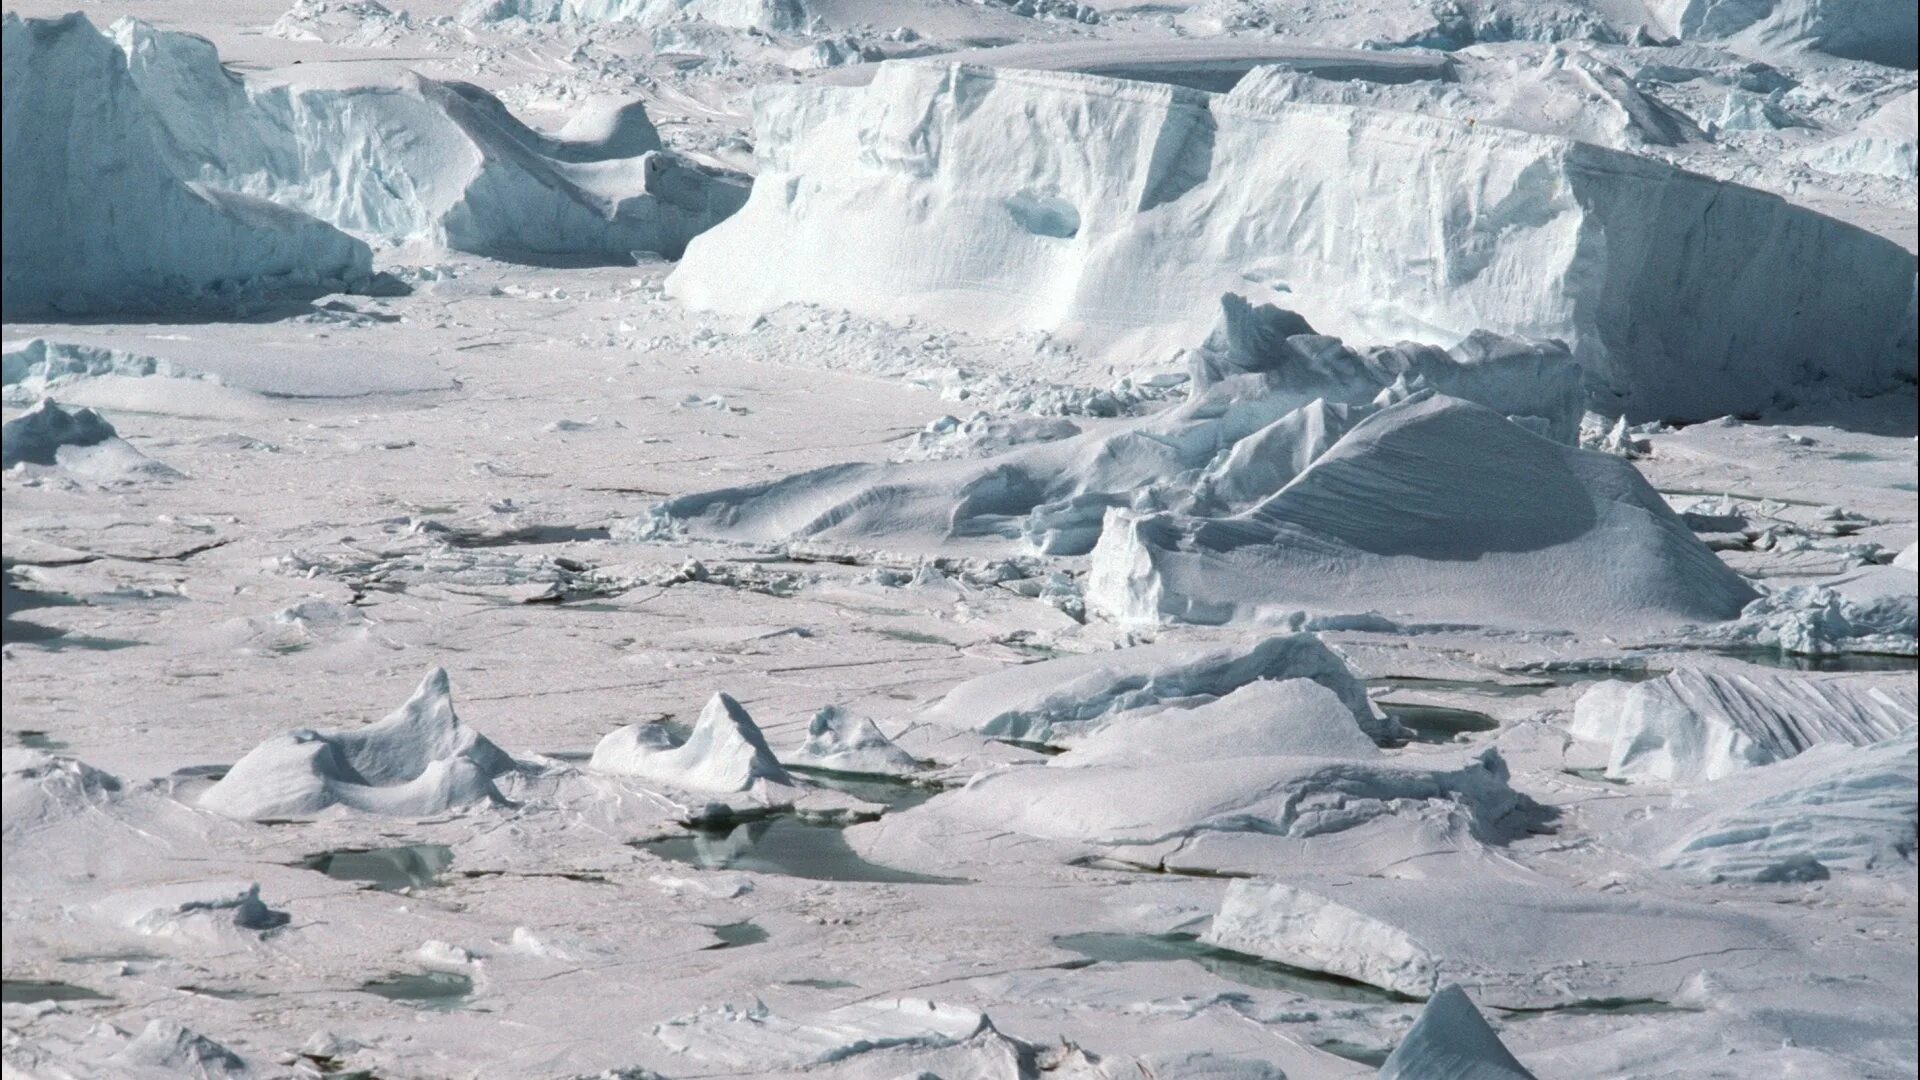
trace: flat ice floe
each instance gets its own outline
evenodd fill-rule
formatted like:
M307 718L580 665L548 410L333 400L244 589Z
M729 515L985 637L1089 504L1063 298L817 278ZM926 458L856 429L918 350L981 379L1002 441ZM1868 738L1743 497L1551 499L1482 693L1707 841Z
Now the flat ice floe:
M1555 444L1483 407L1439 395L1422 393L1364 418L1277 493L1239 513L1215 517L1111 510L1092 556L1088 605L1123 623L1286 624L1303 616L1379 611L1395 619L1519 626L1639 628L1725 620L1737 616L1756 593L1701 542L1629 463L1615 456Z
M454 711L446 671L437 669L429 673L406 704L379 722L357 730L323 733L304 728L265 742L237 762L218 783L201 795L198 805L231 817L258 819L313 815L336 805L364 812L413 816L436 813L478 802L505 803L494 780L518 768L514 760L479 733L464 725Z
M1916 725L1916 692L1910 677L1894 675L1805 676L1682 668L1658 679L1639 683L1605 682L1588 691L1575 706L1572 734L1611 746L1606 773L1613 778L1676 781L1713 780L1739 770L1790 758L1818 744L1833 743L1861 746L1890 738Z
M1461 340L1473 329L1567 340L1608 412L1702 418L1794 399L1812 380L1872 393L1914 376L1913 256L1894 243L1762 193L1598 146L1468 122L1361 107L1266 100L1255 87L1222 95L1073 74L1001 70L920 61L883 64L868 86L764 89L757 102L759 176L745 208L691 245L668 287L693 306L756 314L795 300L994 330L1047 329L1112 360L1160 362L1205 332L1215 296L1253 287L1257 303L1285 295L1313 325L1348 338Z
M1511 1008L1537 1008L1611 999L1670 999L1696 969L1700 953L1779 948L1778 937L1759 920L1707 906L1622 897L1548 884L1521 884L1487 876L1475 882L1365 878L1301 885L1249 879L1232 882L1204 939L1214 945L1352 979L1417 998L1428 998L1453 982L1473 987L1480 1002Z
M745 193L665 151L640 105L627 103L589 114L574 138L545 136L519 121L492 95L472 84L434 80L412 73L390 83L346 87L254 84L234 77L222 67L212 42L126 18L113 27L137 91L157 120L156 148L182 176L294 207L349 231L393 243L417 241L510 258L580 255L628 259L640 251L677 258L690 238L735 210Z
M4 22L4 254L4 309L9 320L38 314L173 310L281 290L323 292L363 282L371 275L368 245L295 209L207 184L175 167L167 152L162 118L128 73L122 49L78 13L56 20L26 19L8 12Z

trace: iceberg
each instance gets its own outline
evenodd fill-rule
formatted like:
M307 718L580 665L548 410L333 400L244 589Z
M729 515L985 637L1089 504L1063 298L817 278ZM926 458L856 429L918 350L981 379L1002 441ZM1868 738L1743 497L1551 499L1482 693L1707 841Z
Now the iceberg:
M401 816L423 816L479 802L506 803L494 780L519 769L515 761L482 735L465 725L454 711L446 670L430 671L408 701L380 722L356 730L326 733L303 729L269 740L247 754L199 798L198 806L230 817L256 820L312 815L336 805L359 811Z
M605 773L643 777L687 789L721 792L743 792L764 784L787 785L794 782L772 752L752 718L738 702L724 693L716 693L708 702L684 742L677 742L665 726L657 723L627 725L604 736L593 751L589 768Z
M1832 743L1860 746L1888 739L1920 723L1920 700L1910 678L1865 676L1826 677L1714 671L1684 667L1658 679L1639 683L1604 682L1590 690L1576 703L1571 732L1579 738L1611 745L1606 775L1618 779L1681 781L1715 780L1738 770L1788 759L1816 745Z
M763 87L755 101L758 176L744 209L692 243L667 287L692 306L746 315L801 301L892 320L925 319L985 332L1044 330L1112 363L1159 363L1205 332L1215 296L1254 288L1254 302L1290 302L1317 328L1349 339L1462 341L1473 329L1568 342L1600 411L1643 419L1714 416L1776 405L1817 384L1868 394L1914 379L1913 255L1894 242L1755 190L1691 174L1664 162L1548 135L1362 106L1269 100L1256 86L1221 94L1072 73L992 69L931 61L888 61L866 86Z
M142 93L120 48L79 13L54 20L23 19L9 12L4 21L4 191L0 199L0 269L4 274L3 313L8 320L48 314L95 314L229 305L237 298L276 292L325 293L364 284L372 272L368 245L303 212L202 181L200 176L178 171L168 153L160 109Z
M1088 608L1129 626L1175 621L1219 625L1287 624L1305 613L1333 615L1372 610L1396 617L1517 627L1647 628L1732 619L1756 594L1700 541L1631 465L1616 456L1555 444L1486 408L1424 391L1364 418L1280 490L1240 513L1215 517L1111 509L1094 551L1087 589Z
M1378 1080L1534 1080L1534 1076L1506 1048L1461 987L1449 984L1431 997L1414 1024L1381 1067Z

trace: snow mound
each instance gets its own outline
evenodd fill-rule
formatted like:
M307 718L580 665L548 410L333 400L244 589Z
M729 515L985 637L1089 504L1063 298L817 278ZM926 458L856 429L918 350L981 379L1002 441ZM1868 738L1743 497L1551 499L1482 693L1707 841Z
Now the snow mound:
M4 385L4 402L9 405L30 406L53 391L104 378L166 378L199 381L218 386L222 382L217 376L185 368L162 359L108 348L56 342L35 338L0 352L0 385Z
M410 73L389 84L343 87L251 84L228 73L208 40L126 19L114 24L133 82L160 124L159 150L180 174L302 210L344 229L392 243L424 242L476 253L525 259L586 254L625 261L638 251L677 258L689 238L728 215L745 193L665 152L641 105L630 103L591 110L559 138L542 135L518 120L492 95L472 84L438 81Z
M1261 680L1311 680L1333 693L1358 729L1376 740L1400 736L1399 726L1376 711L1359 682L1342 659L1312 634L1291 634L1223 644L1159 644L1050 660L1007 668L960 683L921 716L926 723L957 729L970 729L992 737L1039 742L1096 731L1124 713L1163 704L1191 706L1227 696Z
M1416 1021L1380 1069L1379 1080L1535 1080L1532 1073L1513 1057L1459 985L1448 985L1432 996Z
M1481 1000L1504 1008L1536 1008L1613 998L1660 999L1696 971L1711 968L1713 952L1778 946L1775 937L1756 920L1719 909L1550 886L1503 882L1489 877L1473 883L1362 878L1342 879L1334 889L1249 879L1232 882L1204 939L1215 946L1352 979L1416 998L1430 998L1452 982L1475 986Z
M141 1032L110 1060L118 1068L128 1071L122 1075L208 1078L247 1075L250 1071L245 1061L226 1047L170 1019L153 1019L148 1022Z
M0 427L0 468L30 465L59 468L73 474L108 484L141 478L160 479L179 477L179 472L146 456L118 437L116 429L92 408L64 409L49 396Z
M871 719L854 717L840 706L827 706L817 711L809 724L807 740L787 759L790 764L843 772L888 775L904 775L919 771L920 763L886 736Z
M123 52L80 14L45 21L8 14L4 20L4 121L3 246L4 316L172 309L265 290L335 291L369 278L371 253L365 244L297 210L194 181L200 178L172 166L159 112L129 76Z
M881 64L869 85L766 88L756 99L758 177L744 209L695 241L667 285L692 306L750 315L800 300L900 321L918 317L984 332L1045 330L1104 359L1134 365L1160 362L1205 331L1213 297L1254 287L1256 303L1290 295L1313 325L1347 338L1459 341L1475 328L1568 342L1604 412L1642 418L1711 416L1772 406L1815 381L1871 393L1913 378L1913 256L1893 242L1754 190L1711 180L1654 160L1550 136L1369 107L1265 100L1255 88L1223 95L1070 73L998 70L914 60Z
M1090 734L1067 739L1072 751L1059 760L1063 766L1136 762L1209 760L1276 755L1361 759L1380 756L1378 746L1356 722L1352 707L1332 690L1305 677L1279 680L1264 679L1246 684L1214 700L1191 708L1147 707L1118 712Z
M647 539L684 533L756 544L806 538L862 545L885 543L923 548L1016 541L1042 554L1084 554L1093 548L1109 507L1172 508L1208 516L1245 508L1278 491L1356 421L1380 405L1429 386L1478 402L1570 443L1577 438L1582 407L1580 373L1562 345L1475 333L1451 350L1409 343L1358 350L1319 333L1295 313L1269 305L1253 305L1232 293L1222 296L1220 323L1186 358L1188 399L1153 416L1002 450L940 460L830 466L763 483L686 495L655 505L647 518L621 526L620 536Z
M1126 624L1150 625L1169 620L1209 624L1284 624L1306 613L1338 614L1371 609L1423 619L1528 627L1643 627L1731 619L1754 597L1751 589L1700 541L1631 465L1617 457L1553 443L1481 406L1423 392L1364 418L1277 493L1241 513L1216 518L1111 510L1096 547L1087 588L1088 606Z
M446 670L430 671L408 701L380 722L356 730L326 733L303 729L269 740L247 754L199 798L199 806L230 817L253 819L307 816L337 805L360 811L403 816L422 816L481 801L505 803L493 780L517 769L515 761L483 736L464 724L454 711Z
M656 723L627 725L608 734L595 747L589 767L602 772L642 777L688 789L722 792L743 792L762 784L789 785L793 781L768 746L756 723L741 705L725 693L716 693L707 703L685 741L677 744L667 727Z
M1606 775L1619 779L1680 781L1713 780L1741 769L1787 759L1819 744L1834 742L1859 746L1888 739L1920 722L1920 700L1910 678L1849 676L1840 678L1718 672L1683 667L1659 679L1636 683L1605 681L1587 692L1576 704L1571 732L1578 738L1612 745Z
M0 751L0 795L4 831L10 838L118 797L124 786L118 778L71 758L51 755L42 751L9 747Z
M1711 809L1690 821L1690 830L1664 851L1661 862L1668 868L1710 881L1780 882L1825 879L1837 868L1856 871L1911 868L1915 856L1920 776L1914 728L1903 734L1862 748L1829 745L1814 748L1794 760L1727 781L1698 797Z

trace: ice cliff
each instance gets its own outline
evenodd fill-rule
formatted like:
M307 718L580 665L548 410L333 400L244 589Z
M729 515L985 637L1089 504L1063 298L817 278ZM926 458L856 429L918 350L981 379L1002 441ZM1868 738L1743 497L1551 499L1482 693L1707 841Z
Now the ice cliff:
M1709 416L1764 407L1815 382L1870 393L1914 377L1914 257L1896 244L1768 195L1597 146L1459 120L1347 105L1276 101L1254 89L1218 94L1069 73L1000 70L918 61L883 64L869 85L763 89L756 101L758 178L743 210L694 242L668 287L693 306L748 314L803 300L893 319L926 318L988 330L1045 329L1110 359L1161 361L1205 332L1220 293L1251 290L1254 302L1284 300L1319 328L1348 338L1458 341L1477 328L1568 342L1605 410L1640 417Z
M371 256L367 245L300 211L200 181L202 176L178 169L169 149L161 112L129 74L123 51L78 13L52 21L7 15L4 21L4 173L0 203L0 270L4 275L4 317L161 310L220 304L267 291L340 289L369 277Z
M690 238L733 211L745 195L738 186L713 178L664 150L643 109L633 102L586 115L568 138L543 135L520 122L492 95L472 84L440 81L410 73L389 84L344 87L252 84L224 70L211 41L125 18L114 26L133 80L161 127L158 149L176 173L297 208L349 231L391 242L417 241L510 258L587 254L626 261L637 251L677 258Z

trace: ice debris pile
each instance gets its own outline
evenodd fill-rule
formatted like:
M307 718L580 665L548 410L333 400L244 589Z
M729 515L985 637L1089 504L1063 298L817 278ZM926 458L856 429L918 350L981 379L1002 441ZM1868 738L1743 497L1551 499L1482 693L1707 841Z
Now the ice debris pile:
M502 804L507 801L495 783L518 769L515 760L460 720L454 709L446 670L430 671L407 702L385 719L361 729L324 733L304 728L269 740L248 753L199 798L199 806L231 817L253 819L309 816L336 806L364 812L411 816L431 814L479 802Z
M1868 394L1914 378L1914 256L1895 243L1760 192L1690 174L1663 162L1559 138L1446 118L1340 104L1272 100L1255 84L1222 95L1090 76L913 61L882 64L869 85L763 89L756 105L758 177L745 208L691 245L668 288L694 306L749 314L804 300L894 319L917 317L987 329L1046 329L1113 359L1157 362L1205 332L1213 298L1257 283L1256 302L1286 294L1312 324L1349 338L1459 340L1475 329L1566 340L1610 415L1705 417L1766 406L1816 380Z
M1920 705L1912 679L1898 675L1822 677L1681 668L1657 680L1635 683L1605 681L1583 695L1575 707L1571 734L1611 746L1605 773L1612 778L1671 781L1714 780L1737 771L1790 758L1825 742L1859 747L1887 739L1915 726Z
M23 19L9 12L4 19L4 161L0 253L5 317L133 310L166 310L225 301L264 290L330 290L361 284L371 275L368 245L301 211L210 183L176 165L159 107L140 88L119 45L77 13L55 20Z

